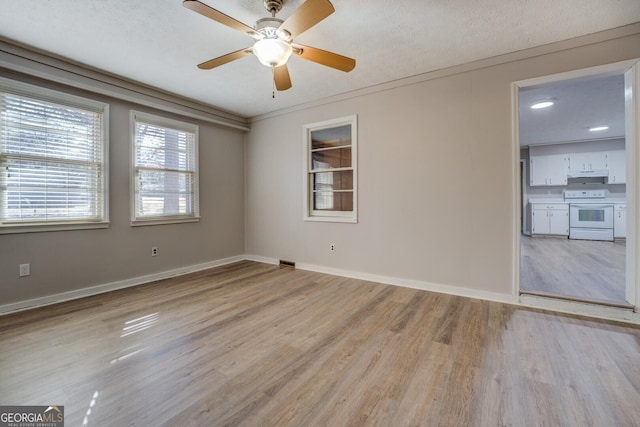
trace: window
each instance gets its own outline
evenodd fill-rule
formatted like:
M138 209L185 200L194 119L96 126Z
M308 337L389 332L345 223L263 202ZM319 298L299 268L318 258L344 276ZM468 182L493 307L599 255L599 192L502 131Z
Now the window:
M198 126L139 112L132 111L132 199L132 225L145 225L195 221L199 220L197 159L198 145Z
M343 118L306 125L304 127L304 165L305 185L304 204L305 220L318 221L347 222L357 222L357 137L357 116L351 116Z
M108 223L107 194L107 153L108 105L103 103L6 79L0 77L0 233L6 233L106 227Z

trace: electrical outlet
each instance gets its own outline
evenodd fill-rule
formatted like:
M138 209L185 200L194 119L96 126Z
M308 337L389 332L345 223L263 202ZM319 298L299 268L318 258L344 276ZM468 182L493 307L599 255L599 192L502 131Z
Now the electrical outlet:
M336 244L332 243L330 245L330 252L335 252L335 245Z
M158 247L152 247L151 250L151 256L154 257L158 255Z
M19 267L19 276L21 277L30 276L30 264L28 263L26 264L20 264Z

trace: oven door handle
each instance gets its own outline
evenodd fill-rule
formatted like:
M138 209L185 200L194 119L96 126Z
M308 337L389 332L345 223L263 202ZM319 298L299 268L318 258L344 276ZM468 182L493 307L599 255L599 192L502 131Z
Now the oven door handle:
M571 204L570 207L574 207L580 209L600 209L613 208L613 205L608 205L610 204L604 205L599 205L589 204L581 205L575 204Z

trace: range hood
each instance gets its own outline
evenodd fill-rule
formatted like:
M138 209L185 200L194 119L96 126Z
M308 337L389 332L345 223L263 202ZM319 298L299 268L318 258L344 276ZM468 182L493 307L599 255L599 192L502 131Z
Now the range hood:
M567 178L592 178L596 177L600 178L604 178L609 176L609 171L606 169L601 169L599 170L585 170L583 171L569 170L567 174Z

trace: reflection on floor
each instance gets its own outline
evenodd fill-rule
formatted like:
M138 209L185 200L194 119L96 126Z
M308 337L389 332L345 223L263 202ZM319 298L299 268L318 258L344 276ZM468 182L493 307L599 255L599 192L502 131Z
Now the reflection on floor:
M625 296L625 261L626 245L624 241L609 242L601 241L572 240L565 238L537 237L521 236L521 291L525 293L552 295L574 299L626 305Z

